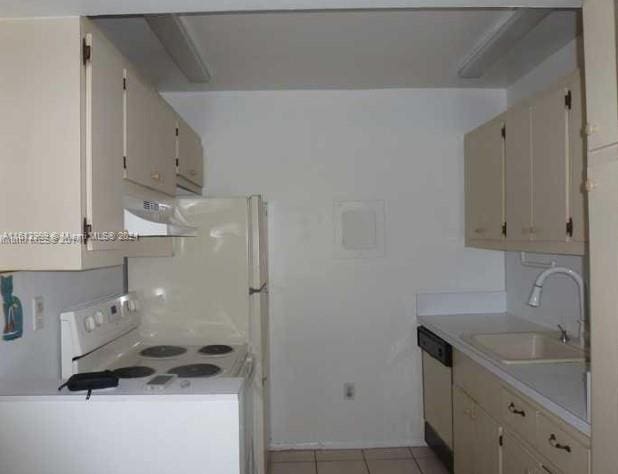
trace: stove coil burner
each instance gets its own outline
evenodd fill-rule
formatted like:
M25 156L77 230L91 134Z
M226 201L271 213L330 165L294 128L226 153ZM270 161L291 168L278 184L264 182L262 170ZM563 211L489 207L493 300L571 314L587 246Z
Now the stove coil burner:
M207 355L224 355L233 352L234 350L233 348L227 345L208 345L199 349L199 353Z
M178 346L164 345L160 345L158 346L152 346L145 349L140 352L140 356L141 355L145 357L158 358L165 358L177 356L184 354L187 350L186 348Z
M211 377L221 372L221 368L215 365L211 364L191 364L189 365L180 366L170 369L168 373L174 374L181 378Z
M149 367L143 366L129 366L127 367L123 367L113 370L114 375L115 375L119 378L123 379L140 378L149 376L155 373L155 370Z

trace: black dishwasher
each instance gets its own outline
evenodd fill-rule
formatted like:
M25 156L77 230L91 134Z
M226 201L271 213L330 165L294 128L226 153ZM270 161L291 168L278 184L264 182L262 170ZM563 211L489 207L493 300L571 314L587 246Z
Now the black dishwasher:
M417 342L422 351L423 388L424 432L425 441L452 474L453 471L453 444L452 369L452 348L450 344L423 326L418 326L417 331Z

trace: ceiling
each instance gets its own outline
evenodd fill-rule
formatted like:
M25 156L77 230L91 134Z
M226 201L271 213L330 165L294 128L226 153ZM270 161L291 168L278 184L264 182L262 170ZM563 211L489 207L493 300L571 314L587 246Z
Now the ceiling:
M460 79L457 72L463 61L485 36L513 10L501 9L462 9L428 10L410 10L287 12L204 14L181 15L182 21L213 78L206 84L194 84L186 80L142 17L100 17L95 20L123 53L161 90L250 90L295 89L361 89L411 87L506 87L576 36L578 31L578 13L573 10L557 10L552 12L479 79Z
M581 8L583 0L374 0L40 0L0 0L0 17L84 16L107 15L119 15L155 13L214 12L249 11L317 10L366 9L409 8L468 8L487 7L506 8L510 7L549 8Z

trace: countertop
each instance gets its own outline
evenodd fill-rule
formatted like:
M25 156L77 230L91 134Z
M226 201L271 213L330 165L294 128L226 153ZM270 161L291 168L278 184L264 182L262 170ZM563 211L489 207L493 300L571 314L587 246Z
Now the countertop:
M586 363L561 363L503 364L489 357L461 338L471 334L517 332L552 332L544 327L507 313L491 313L489 314L466 314L418 316L418 322L448 342L456 349L469 357L508 384L527 396L574 428L590 437L591 428L586 415Z

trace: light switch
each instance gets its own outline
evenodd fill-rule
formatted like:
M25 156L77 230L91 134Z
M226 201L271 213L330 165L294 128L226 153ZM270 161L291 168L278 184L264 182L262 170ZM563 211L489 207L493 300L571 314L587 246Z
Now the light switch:
M33 305L33 330L36 331L44 328L44 300L42 296L34 297L32 301Z

